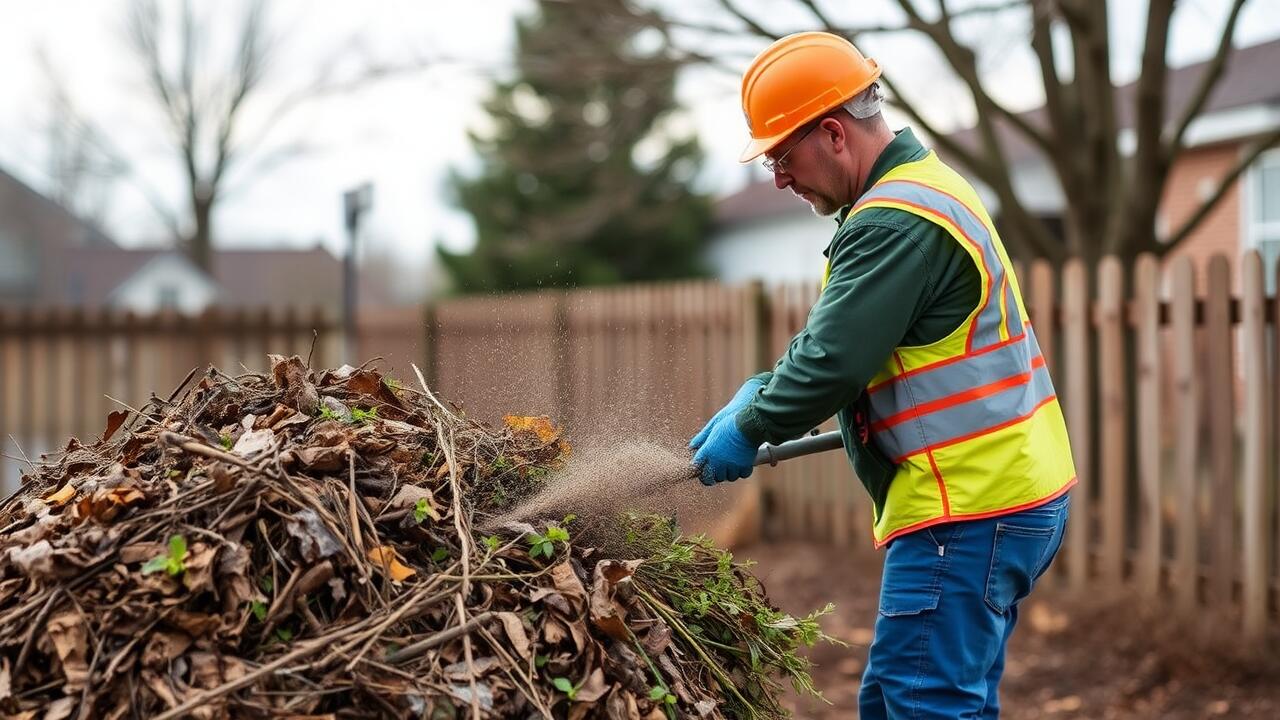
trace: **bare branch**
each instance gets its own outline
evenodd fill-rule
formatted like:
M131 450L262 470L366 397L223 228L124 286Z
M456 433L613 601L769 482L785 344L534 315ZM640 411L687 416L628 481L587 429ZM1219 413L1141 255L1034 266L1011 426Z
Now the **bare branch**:
M799 0L809 11L813 15L820 25L826 28L832 28L836 26L825 13L817 5L816 0Z
M1105 252L1120 253L1122 239L1136 236L1132 232L1124 230L1125 225L1148 224L1155 214L1169 169L1161 142L1165 111L1167 66L1166 57L1170 23L1174 4L1173 0L1149 0L1140 78L1136 82L1134 124L1136 147L1129 174L1130 181L1124 184L1122 203L1130 208L1130 212L1112 214L1112 226L1106 236Z
M753 33L761 37L775 39L781 36L765 28L748 15L744 11L734 4L733 0L718 0L719 4L727 11L741 22Z
M1267 150L1280 145L1280 129L1275 129L1268 135L1264 136L1251 146L1232 169L1220 179L1218 187L1190 217L1164 242L1158 243L1151 249L1161 254L1167 253L1188 237L1207 217L1217 206L1230 190L1239 177Z
M958 76L970 91L977 107L979 126L987 125L988 129L979 128L985 139L995 142L994 132L989 132L992 117L997 114L1048 156L1053 154L1053 146L1047 134L1031 125L1025 118L1011 111L999 103L985 90L978 72L976 56L972 50L958 41L949 22L961 13L949 13L943 3L943 19L937 22L930 22L923 18L910 0L898 0L899 7L907 14L909 25L929 38L942 53ZM1007 6L1018 8L1028 8L1025 0Z
M1221 34L1217 50L1205 69L1188 103L1184 108L1166 147L1167 161L1170 165L1183 148L1182 144L1189 126L1202 111L1226 68L1228 58L1231 52L1235 27L1246 0L1234 0Z

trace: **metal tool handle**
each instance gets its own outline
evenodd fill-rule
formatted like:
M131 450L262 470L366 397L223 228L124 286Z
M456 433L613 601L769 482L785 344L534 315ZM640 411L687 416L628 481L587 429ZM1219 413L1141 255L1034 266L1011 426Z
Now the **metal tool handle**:
M807 436L777 445L766 444L761 446L756 455L754 465L768 464L775 467L779 461L843 447L842 437L839 431L829 431L824 433Z

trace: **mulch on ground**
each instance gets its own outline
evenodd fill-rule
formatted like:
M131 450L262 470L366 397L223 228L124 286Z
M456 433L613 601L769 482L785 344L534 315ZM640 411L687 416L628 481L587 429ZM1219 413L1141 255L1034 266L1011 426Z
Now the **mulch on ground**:
M1212 717L1249 718L1280 718L1280 661L1275 657L1251 658L1237 648L1237 626L1230 617L1201 618L1194 628L1157 610L1120 597L1081 599L1049 582L1024 603L1020 624L1011 642L1005 679L1000 690L1003 718L1150 718L1185 719ZM738 558L758 561L754 571L781 609L813 607L816 602L835 602L835 612L823 620L824 629L850 646L818 645L809 652L815 683L831 705L792 696L785 701L799 719L815 720L857 717L857 694L876 615L881 555L868 548L849 549L802 542L754 545L734 552Z

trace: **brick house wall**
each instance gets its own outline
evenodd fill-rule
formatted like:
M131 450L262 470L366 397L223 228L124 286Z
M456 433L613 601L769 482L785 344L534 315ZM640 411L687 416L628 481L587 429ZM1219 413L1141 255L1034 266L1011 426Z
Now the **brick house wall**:
M1237 142L1190 149L1182 154L1172 169L1166 187L1158 220L1160 232L1171 232L1180 226L1217 187L1219 180L1239 161L1241 149ZM1193 260L1197 273L1197 293L1203 293L1207 287L1207 266L1211 256L1220 253L1228 258L1232 267L1233 286L1238 289L1237 271L1244 242L1242 215L1243 180L1247 175L1234 182L1226 195L1190 236L1179 245L1167 258L1186 256Z

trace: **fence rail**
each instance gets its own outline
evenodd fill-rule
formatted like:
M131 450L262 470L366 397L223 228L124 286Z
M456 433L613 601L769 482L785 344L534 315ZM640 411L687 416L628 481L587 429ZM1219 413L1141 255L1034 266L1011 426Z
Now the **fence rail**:
M1211 260L1202 285L1189 259L1163 264L1143 256L1130 269L1109 258L1093 269L1074 261L1057 270L1041 262L1018 270L1028 308L1065 412L1079 475L1066 547L1052 580L1080 590L1124 586L1188 614L1205 607L1238 609L1246 638L1280 627L1280 542L1276 478L1280 404L1280 298L1266 296L1261 258L1250 251L1233 279L1225 257ZM410 363L420 366L432 384L473 416L497 421L503 413L553 415L583 448L616 438L648 438L672 448L690 436L750 374L770 366L804 322L818 291L813 284L766 287L701 281L449 300L428 308L362 317L360 355L387 357L382 365L411 382ZM93 437L117 399L135 405L150 392L167 393L189 370L207 363L264 368L267 352L306 354L315 343L316 367L336 361L339 333L331 320L314 313L209 313L198 318L0 311L0 435L7 458L0 458L0 482L13 482L19 463L9 459L56 448L68 436ZM833 452L762 469L751 481L712 490L707 501L728 508L708 529L727 543L756 536L806 538L870 552L870 504L841 453Z

